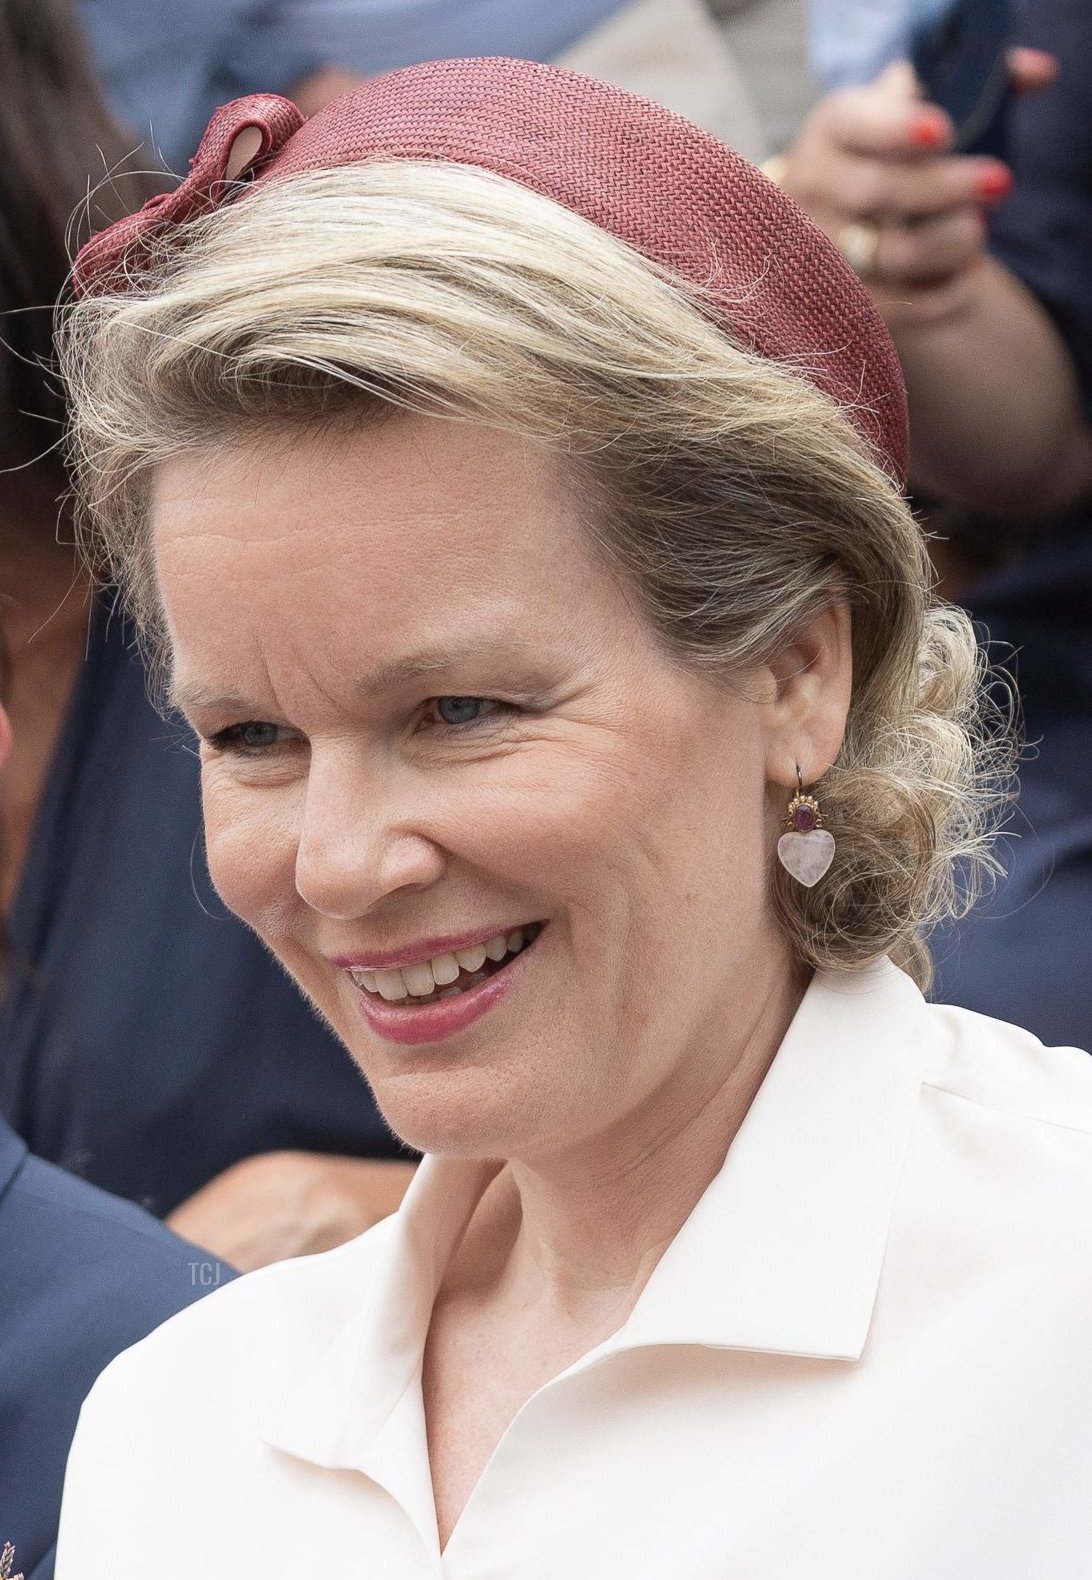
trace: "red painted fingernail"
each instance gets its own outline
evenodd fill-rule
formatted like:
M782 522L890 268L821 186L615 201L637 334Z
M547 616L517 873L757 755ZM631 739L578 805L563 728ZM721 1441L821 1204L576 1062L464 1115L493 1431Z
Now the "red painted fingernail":
M921 115L911 124L909 133L911 140L921 148L933 150L940 148L947 141L947 131L943 122L933 115Z
M999 167L984 172L976 179L976 191L982 198L994 200L1006 197L1011 191L1013 184L1012 172L1003 167Z

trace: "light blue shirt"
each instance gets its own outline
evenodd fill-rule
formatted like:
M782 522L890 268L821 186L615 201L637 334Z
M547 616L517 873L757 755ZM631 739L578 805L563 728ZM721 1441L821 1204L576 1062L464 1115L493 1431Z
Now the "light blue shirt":
M532 0L284 0L272 7L268 34L290 52L316 46L326 59L372 74L432 59L493 54L548 62L613 12L627 0L550 0L546 5Z
M138 161L153 168L159 159L177 174L184 174L213 110L228 100L253 91L285 92L325 63L321 52L298 41L292 48L267 36L278 6L267 0L108 0L79 0L78 10L108 101L117 119L133 133L133 148L141 147Z
M836 89L868 82L888 65L905 54L914 28L941 15L951 0L808 0L809 45L813 69L827 88Z
M625 0L551 0L547 5L525 0L169 0L80 0L79 11L113 111L134 133L134 146L143 143L147 159L157 150L170 169L182 175L214 108L232 98L255 91L285 92L323 65L336 65L370 75L431 59L480 55L504 55L546 61L561 53L623 4Z

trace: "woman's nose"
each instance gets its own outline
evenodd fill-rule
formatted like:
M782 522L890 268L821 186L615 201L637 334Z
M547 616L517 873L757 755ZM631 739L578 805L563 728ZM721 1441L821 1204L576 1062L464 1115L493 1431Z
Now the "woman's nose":
M348 754L335 762L312 759L296 853L295 874L296 890L307 905L321 914L348 920L365 914L396 891L427 888L438 880L444 868L443 852L421 827L404 785L399 787L363 770Z

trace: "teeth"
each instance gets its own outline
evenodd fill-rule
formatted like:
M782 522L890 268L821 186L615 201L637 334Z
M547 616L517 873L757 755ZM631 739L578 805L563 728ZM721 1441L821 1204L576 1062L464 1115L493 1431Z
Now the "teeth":
M484 979L487 974L482 970L487 960L499 964L507 955L519 953L525 946L525 928L519 927L506 934L498 934L485 943L435 957L430 961L419 962L399 969L373 970L361 967L349 968L354 984L370 993L377 993L388 1002L404 1002L411 997L421 1001L453 997ZM456 987L457 979L464 974L473 979Z
M392 1002L404 999L407 995L406 985L401 971L396 969L376 972L376 987L381 996L386 1000Z
M445 987L455 982L460 972L460 966L454 954L444 954L433 959L430 963L431 972L437 987Z
M487 957L487 951L485 945L476 945L470 948L456 951L456 958L460 966L465 970L472 973L481 969Z
M435 990L436 984L430 963L426 961L403 967L401 971L408 994L415 997L425 997Z

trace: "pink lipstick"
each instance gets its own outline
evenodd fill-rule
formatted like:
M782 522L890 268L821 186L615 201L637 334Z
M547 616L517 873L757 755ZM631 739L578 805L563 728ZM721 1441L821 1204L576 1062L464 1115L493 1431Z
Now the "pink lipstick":
M460 1032L482 1017L514 987L522 974L527 957L535 951L542 930L536 928L535 935L501 966L482 975L481 979L455 993L427 1002L416 1001L411 997L403 1001L392 1002L354 982L354 992L361 1016L372 1030L386 1041L409 1046L439 1042ZM346 967L371 970L375 960L392 957L369 956L367 966L361 967L357 959L345 960ZM401 954L401 963L409 965L423 958L418 945L411 960L406 951ZM458 948L470 947L478 938L456 940Z

